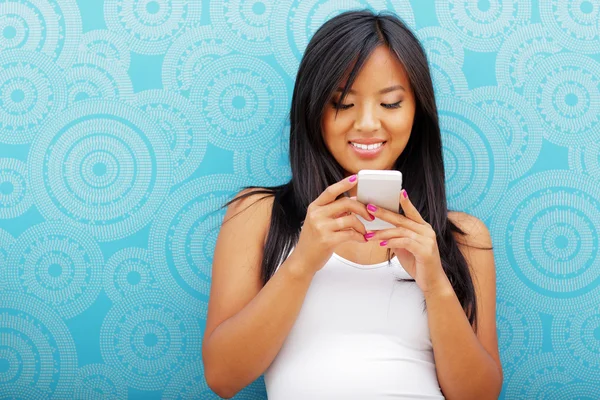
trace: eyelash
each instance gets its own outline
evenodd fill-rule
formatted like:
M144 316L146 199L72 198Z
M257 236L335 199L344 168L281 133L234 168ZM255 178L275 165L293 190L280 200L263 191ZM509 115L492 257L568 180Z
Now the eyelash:
M401 107L401 101L398 102L390 104L383 103L381 104L384 108L391 109L397 109ZM353 106L351 105L353 104L347 105L342 104L341 106L340 104L340 110L344 110L348 109ZM334 102L332 102L333 107L334 109L338 107L338 103Z

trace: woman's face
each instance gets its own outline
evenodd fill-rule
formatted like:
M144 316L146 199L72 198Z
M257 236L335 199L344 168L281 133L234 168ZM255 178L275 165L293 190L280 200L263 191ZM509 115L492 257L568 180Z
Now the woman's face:
M370 56L357 76L350 91L341 107L337 116L334 106L340 99L342 89L346 79L342 83L326 108L322 122L322 130L325 144L333 156L349 176L363 169L392 169L396 160L405 148L410 136L415 112L415 100L406 72L403 66L385 46L378 46Z

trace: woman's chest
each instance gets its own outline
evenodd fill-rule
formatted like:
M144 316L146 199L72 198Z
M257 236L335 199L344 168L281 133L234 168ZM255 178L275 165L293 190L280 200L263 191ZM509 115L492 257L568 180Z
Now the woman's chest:
M417 351L431 350L431 344L423 294L414 281L399 283L398 278L410 278L395 260L390 267L386 264L372 269L364 268L356 268L332 258L314 277L294 326L290 333L291 339L316 335L373 335L383 335Z

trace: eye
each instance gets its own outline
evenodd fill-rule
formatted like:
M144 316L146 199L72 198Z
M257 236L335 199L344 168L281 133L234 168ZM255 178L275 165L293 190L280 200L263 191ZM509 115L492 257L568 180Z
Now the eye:
M400 108L400 105L402 101L400 101L392 104L388 104L382 103L381 105L386 108L391 109L395 109Z
M341 110L345 110L350 108L354 105L352 104L339 104L339 109ZM338 108L338 103L334 102L332 102L332 105L334 109Z

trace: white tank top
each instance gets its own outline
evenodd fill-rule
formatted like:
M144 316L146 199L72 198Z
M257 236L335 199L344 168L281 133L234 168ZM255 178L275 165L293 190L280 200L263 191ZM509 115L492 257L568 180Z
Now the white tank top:
M393 261L370 265L362 265L349 261L334 253L324 267L314 275L298 317L277 356L265 372L264 377L269 400L368 399L444 399L437 379L423 294L415 282L397 282L398 278L412 279L394 256Z

